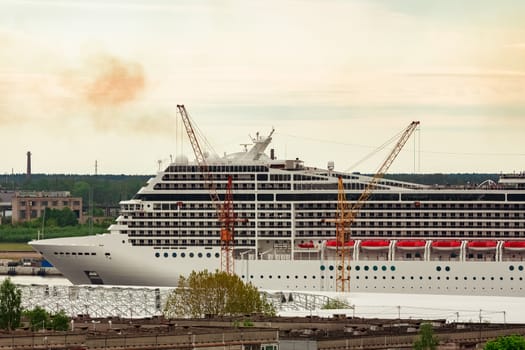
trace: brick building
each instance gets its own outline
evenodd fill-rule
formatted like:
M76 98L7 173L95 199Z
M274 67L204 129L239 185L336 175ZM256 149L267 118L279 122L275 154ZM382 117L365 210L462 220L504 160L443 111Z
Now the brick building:
M82 207L82 197L71 197L70 192L66 191L56 191L54 192L16 192L12 200L12 222L25 222L42 216L46 208L62 210L67 207L75 213L79 222L83 222Z

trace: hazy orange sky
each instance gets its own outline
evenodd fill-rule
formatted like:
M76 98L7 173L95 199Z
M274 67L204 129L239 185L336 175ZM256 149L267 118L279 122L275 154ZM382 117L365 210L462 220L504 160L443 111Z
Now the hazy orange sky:
M33 173L93 173L96 159L101 173L150 174L181 151L191 156L190 146L179 147L175 105L183 103L218 153L238 151L256 132L267 133L275 126L273 147L280 158L302 158L308 165L323 167L332 159L338 170L346 170L414 120L422 121L414 142L410 140L389 172L508 172L525 170L525 2L520 0L487 1L352 0L184 1L132 1L0 0L0 174L25 172L25 152L33 152ZM350 170L365 172L375 171L386 154L382 153Z

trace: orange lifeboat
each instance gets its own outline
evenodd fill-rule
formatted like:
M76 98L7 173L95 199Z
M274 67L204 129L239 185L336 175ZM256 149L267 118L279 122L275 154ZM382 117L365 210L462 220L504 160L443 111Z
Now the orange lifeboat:
M396 243L396 247L399 249L404 250L421 250L425 248L426 242L427 241L421 240L401 240Z
M478 251L485 251L492 250L496 249L497 243L496 241L469 241L467 244L468 249Z
M442 250L447 251L456 250L460 249L461 245L461 241L457 240L442 240L438 241L434 241L431 245L433 249L438 250Z
M361 248L369 250L377 250L388 249L390 244L390 240L366 240L361 242Z
M316 246L313 241L309 241L309 242L300 243L298 244L298 248L305 249L312 249L316 248Z
M504 249L511 251L525 251L525 241L505 241L503 245Z
M341 247L341 245L338 241L334 239L335 240L330 240L326 241L326 248L331 249L336 249L337 247ZM345 242L345 247L351 249L353 249L355 242L354 240L349 240L351 241Z

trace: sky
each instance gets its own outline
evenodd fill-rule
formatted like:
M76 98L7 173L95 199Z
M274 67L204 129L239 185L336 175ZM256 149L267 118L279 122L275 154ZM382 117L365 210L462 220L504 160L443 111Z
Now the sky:
M306 165L324 167L333 160L337 171L375 172L386 157L389 148L366 157L416 119L422 123L389 169L390 173L517 172L525 170L525 2L520 0L446 0L429 2L417 0L224 0L220 1L166 0L0 0L0 174L26 172L26 151L31 151L33 173L94 174L96 161L98 174L152 174L182 153L194 159L176 112L176 104L184 104L195 123L218 154L237 152L258 132L265 135L275 128L272 146L279 158L302 159Z

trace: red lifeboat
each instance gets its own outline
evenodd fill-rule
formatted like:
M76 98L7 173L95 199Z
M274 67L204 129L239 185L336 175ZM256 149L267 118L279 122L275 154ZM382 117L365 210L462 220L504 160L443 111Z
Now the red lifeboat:
M481 251L485 251L492 250L496 249L497 245L497 241L471 241L467 243L467 245L468 249L472 250Z
M431 245L433 249L438 250L443 250L447 251L456 250L460 249L461 245L461 241L455 240L442 240L438 241L434 241Z
M426 242L427 241L421 240L401 240L396 243L396 247L399 249L406 250L421 250L425 248Z
M341 243L337 240L333 239L335 240L330 240L326 241L326 248L331 249L336 249L337 247L341 247ZM351 249L353 249L355 242L354 240L349 240L351 241L345 242L345 247Z
M503 245L504 249L511 251L525 251L525 241L505 241Z
M377 250L388 249L390 244L390 240L365 240L361 242L361 248L369 250Z
M298 248L305 249L315 249L316 247L316 246L313 241L310 241L308 242L299 243L298 245Z

